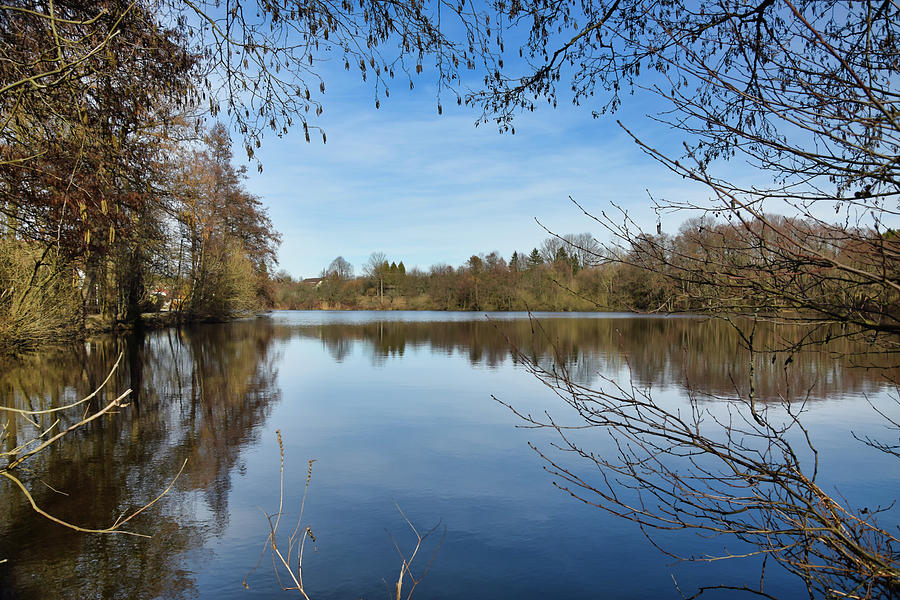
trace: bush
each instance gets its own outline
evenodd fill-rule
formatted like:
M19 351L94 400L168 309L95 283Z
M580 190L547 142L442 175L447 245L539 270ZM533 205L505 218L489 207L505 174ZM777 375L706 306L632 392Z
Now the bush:
M34 348L40 345L73 337L77 334L81 313L81 305L77 285L77 273L72 267L53 258L50 252L43 251L35 245L20 241L0 240L0 352L5 353Z
M197 318L210 318L215 319L226 318L251 311L256 307L257 293L256 285L257 276L250 261L239 243L233 242L211 243L204 257L200 275L191 294L188 313Z

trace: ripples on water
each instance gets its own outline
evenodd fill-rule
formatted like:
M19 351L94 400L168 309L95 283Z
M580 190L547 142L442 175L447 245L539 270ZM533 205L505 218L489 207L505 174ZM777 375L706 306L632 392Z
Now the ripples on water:
M733 561L704 565L676 564L656 551L633 524L615 519L556 490L528 441L547 449L553 438L548 432L517 428L518 419L491 398L492 393L526 412L567 416L558 400L513 357L512 346L545 367L561 362L580 384L599 385L601 376L633 381L667 402L683 402L688 385L702 393L711 411L746 385L750 365L728 324L692 318L638 318L626 315L538 314L536 324L522 314L288 312L261 319L97 340L0 366L0 393L20 408L45 408L69 402L99 385L121 351L125 359L106 396L133 389L131 405L118 415L92 423L34 461L26 478L40 506L62 518L92 527L108 525L123 511L144 504L165 488L186 458L189 464L171 493L135 521L133 529L154 535L151 539L77 534L36 516L6 481L0 485L0 566L0 598L264 598L284 596L265 561L243 590L240 579L255 565L267 533L264 513L277 510L279 457L274 431L281 428L285 440L288 499L300 500L308 458L316 460L305 516L317 537L317 552L304 555L305 584L312 598L383 598L400 565L386 529L402 544L412 543L394 502L420 527L441 521L447 533L430 573L416 591L416 598L678 598L671 576L686 590L705 583L741 583L758 581L757 562ZM883 370L850 368L841 356L861 351L842 340L825 351L766 354L755 364L757 394L765 402L808 400L806 418L818 442L825 473L851 501L886 504L900 494L900 478L895 463L857 443L849 432L883 434L882 424L867 403L888 395ZM662 536L669 547L687 554L721 550L727 540L702 541L691 535ZM6 444L10 448L30 434L28 424L11 418ZM790 326L761 330L760 340L771 344L797 335ZM775 593L796 593L795 583L775 571L770 582ZM584 440L598 451L610 450L609 440L591 431ZM297 508L292 503L285 517L291 526Z

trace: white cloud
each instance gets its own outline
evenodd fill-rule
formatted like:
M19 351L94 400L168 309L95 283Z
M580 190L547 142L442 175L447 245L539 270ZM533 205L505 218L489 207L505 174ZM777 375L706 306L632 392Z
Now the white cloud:
M432 113L429 102L412 98L386 104L386 110L376 111L363 102L343 99L328 106L320 122L327 132L328 144L304 142L301 134L266 142L260 154L266 170L260 175L252 174L247 186L266 201L275 225L285 234L280 263L295 275L314 276L337 255L342 255L359 267L372 251L385 251L392 258L425 268L440 261L458 265L473 253L500 250L504 255L539 244L546 235L534 221L535 216L556 232L592 231L601 238L607 237L567 199L572 196L591 210L603 210L611 200L631 209L649 228L654 222L645 188L664 189L668 195L691 193L645 155L611 120L592 120L586 111L558 110L525 115L517 125L517 135L499 135L493 126L474 127L474 114L451 107L442 118Z

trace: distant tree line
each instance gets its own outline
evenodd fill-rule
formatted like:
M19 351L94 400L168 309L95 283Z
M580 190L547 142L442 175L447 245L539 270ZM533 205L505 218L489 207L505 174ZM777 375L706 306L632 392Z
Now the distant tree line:
M273 307L281 309L310 309L323 308L356 309L481 310L524 310L528 308L555 310L592 309L593 305L574 296L555 282L584 286L597 285L587 281L600 275L595 257L581 259L556 238L548 238L540 249L536 248L530 253L515 251L508 261L497 252L473 255L462 265L455 268L446 264L433 265L427 272L417 268L408 269L402 260L390 259L382 252L373 253L361 270L361 275L354 276L353 267L340 255L314 279L296 280L282 270L272 280ZM590 234L583 234L584 239L594 242Z
M886 323L900 316L898 297L890 288L867 286L866 264L875 264L858 255L899 244L896 233L861 229L852 237L835 235L828 239L819 226L804 219L766 216L767 223L777 223L793 232L808 231L810 241L828 249L834 259L858 263L861 273L856 284L848 280L818 281L811 277L773 271L774 253L760 247L757 239L726 221L707 217L688 219L674 235L659 232L601 245L591 234L552 235L530 251L515 251L507 259L496 252L473 255L461 266L438 264L425 271L417 268L407 269L402 260L389 259L383 252L373 253L356 278L348 261L338 256L315 280L296 281L283 271L274 277L270 296L274 307L285 309L335 308L340 309L485 310L543 310L560 311L593 310L650 312L722 312L732 314L810 314L823 306L844 307L837 317L844 321L879 320ZM779 231L761 222L749 225L749 232L764 232L772 244L778 244Z

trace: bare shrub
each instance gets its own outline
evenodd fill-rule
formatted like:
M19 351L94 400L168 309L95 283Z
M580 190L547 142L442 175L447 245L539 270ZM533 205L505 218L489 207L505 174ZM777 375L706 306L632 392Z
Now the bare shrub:
M14 240L0 240L0 353L27 349L74 336L80 320L80 302L77 273L74 269L54 257L51 249L40 251L36 245Z
M763 559L758 585L742 587L715 585L700 589L696 596L712 589L731 589L771 598L766 589L766 561L773 561L802 580L812 598L894 598L900 586L900 542L895 525L880 522L893 507L856 507L821 481L818 450L813 435L802 419L808 399L787 394L762 400L754 390L752 366L760 350L755 321L739 330L750 363L749 382L734 382L734 393L721 397L689 387L687 401L674 402L637 383L629 359L625 377L602 377L600 385L582 385L572 376L561 351L555 360L538 362L526 353L517 352L518 360L556 395L565 407L565 417L522 413L511 403L497 400L524 421L524 427L550 429L558 435L553 451L531 445L545 462L545 469L558 479L553 484L574 498L637 524L653 545L676 559L701 562L755 556ZM686 555L668 548L659 536L664 531L691 530L708 537L723 537L725 550L717 555ZM592 431L606 432L611 449L596 448ZM866 438L865 443L892 454L893 445ZM898 422L876 407L890 425ZM741 548L733 549L735 539Z

